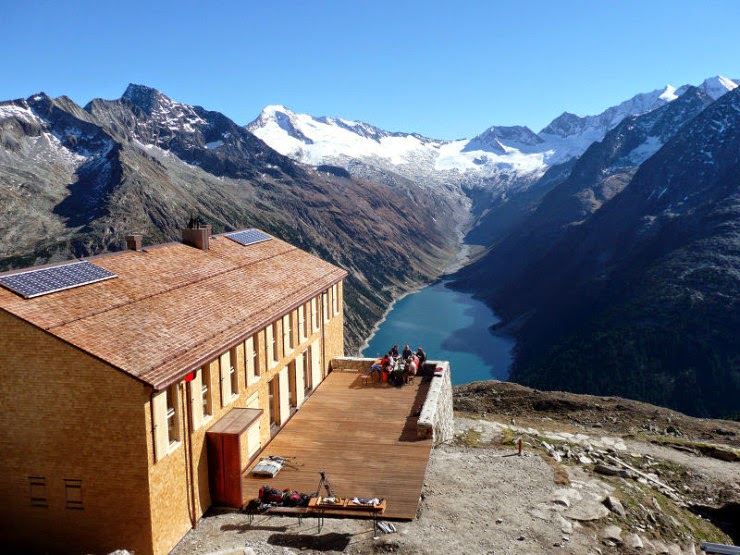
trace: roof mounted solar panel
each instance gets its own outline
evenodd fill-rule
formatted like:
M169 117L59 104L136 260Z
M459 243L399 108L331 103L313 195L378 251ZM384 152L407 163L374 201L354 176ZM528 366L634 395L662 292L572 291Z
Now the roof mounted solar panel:
M272 237L259 230L253 228L227 234L224 236L244 246L265 241L272 239Z
M101 267L86 261L81 261L52 267L26 271L0 277L0 285L28 299L101 281L117 277L117 275Z

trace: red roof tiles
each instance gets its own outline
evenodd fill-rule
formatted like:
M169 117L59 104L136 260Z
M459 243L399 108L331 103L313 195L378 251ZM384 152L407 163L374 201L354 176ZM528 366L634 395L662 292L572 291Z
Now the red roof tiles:
M142 251L127 251L91 259L94 263L117 274L117 278L26 300L0 287L0 308L5 310L105 361L130 375L159 389L193 368L205 363L244 337L260 329L345 277L345 271L277 239L243 246L222 236L213 236L209 252L176 243L152 247Z

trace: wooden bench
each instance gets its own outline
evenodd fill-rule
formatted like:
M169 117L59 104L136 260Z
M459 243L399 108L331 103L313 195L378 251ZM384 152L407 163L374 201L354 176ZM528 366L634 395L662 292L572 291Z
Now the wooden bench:
M368 383L369 380L372 384L375 381L374 376L376 373L378 376L378 381L381 381L381 372L376 370L371 367L362 374L361 378L365 387Z
M253 524L254 516L261 514L269 516L292 517L298 518L299 527L304 517L313 517L317 519L317 530L319 534L323 527L325 517L334 518L371 519L373 523L373 532L377 537L378 525L378 518L382 516L386 508L385 499L380 505L369 507L344 503L340 506L333 506L319 505L316 498L311 498L308 507L284 507L278 506L259 512L242 509L242 513L247 514L249 524Z
M354 519L358 518L371 519L373 523L373 530L374 536L377 536L378 528L378 520L384 513L386 509L387 503L384 498L380 504L371 506L361 505L352 503L349 498L343 500L342 504L325 504L321 503L321 498L310 498L306 514L316 516L318 520L318 529L320 533L324 521L324 517L333 518L349 518Z

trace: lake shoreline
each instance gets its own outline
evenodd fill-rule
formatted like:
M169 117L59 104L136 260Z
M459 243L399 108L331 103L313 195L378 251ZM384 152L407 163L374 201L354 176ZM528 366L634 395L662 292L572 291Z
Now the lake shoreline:
M365 356L364 352L368 347L380 327L386 320L388 316L397 303L409 295L416 293L427 287L433 286L442 281L449 281L451 275L458 271L466 265L471 262L470 255L471 246L464 242L464 234L460 223L456 230L460 243L460 248L452 261L448 263L438 277L429 283L419 283L402 293L392 293L392 299L389 305L379 320L372 327L368 335L358 349L359 356Z
M514 342L512 337L500 337L492 333L490 327L499 321L497 315L480 300L474 299L470 293L462 293L448 286L448 279L442 278L431 284L407 292L394 301L363 347L362 354L366 357L381 357L394 344L407 344L413 347L422 346L431 359L449 360L453 368L453 384L469 383L475 381L494 379L505 381L509 378Z
M375 336L381 326L386 320L388 316L394 308L397 303L409 295L416 293L438 282L440 278L429 284L421 283L406 291L397 295L392 295L392 300L380 319L376 323L372 328L369 334L358 350L360 356L365 356L364 351L368 348L370 343Z

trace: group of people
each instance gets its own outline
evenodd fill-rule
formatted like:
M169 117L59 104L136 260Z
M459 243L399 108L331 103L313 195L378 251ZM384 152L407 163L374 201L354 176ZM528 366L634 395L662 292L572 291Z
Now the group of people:
M403 350L400 354L398 345L394 345L389 351L381 360L379 364L372 368L380 372L385 382L388 381L394 385L400 385L407 382L415 376L427 359L426 355L422 348L418 347L416 353L411 350L409 345L405 345Z

